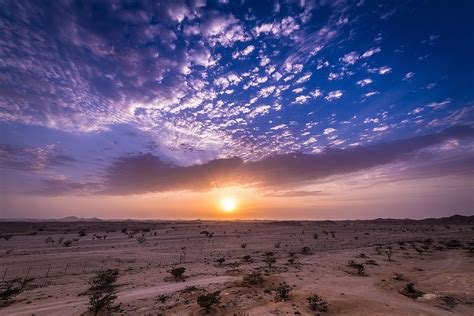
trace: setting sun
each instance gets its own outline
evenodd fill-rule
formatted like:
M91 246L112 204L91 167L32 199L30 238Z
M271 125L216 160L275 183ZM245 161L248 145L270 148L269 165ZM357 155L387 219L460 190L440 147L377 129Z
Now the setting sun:
M226 197L221 200L220 204L223 211L228 213L233 212L234 212L237 206L237 202L235 198L230 197Z

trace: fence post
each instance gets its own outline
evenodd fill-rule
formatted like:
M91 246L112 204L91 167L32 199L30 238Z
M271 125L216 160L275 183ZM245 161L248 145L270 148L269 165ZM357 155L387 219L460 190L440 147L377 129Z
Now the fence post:
M31 269L31 266L28 266L28 268L27 273L25 277L25 282L27 280Z
M49 276L50 268L51 268L51 264L49 264L46 275L47 278Z
M5 267L5 271L3 275L2 282L5 280L8 269L8 267Z
M86 269L87 261L86 261L84 265L82 273L84 274Z
M66 275L67 274L68 264L66 264L65 271L64 270L64 275Z

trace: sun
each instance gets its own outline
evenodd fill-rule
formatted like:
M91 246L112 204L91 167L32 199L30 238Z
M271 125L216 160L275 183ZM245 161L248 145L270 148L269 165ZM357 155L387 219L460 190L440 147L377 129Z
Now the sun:
M237 207L237 201L235 198L231 197L224 197L226 198L222 198L220 202L220 205L223 211L227 213L231 213L235 211Z

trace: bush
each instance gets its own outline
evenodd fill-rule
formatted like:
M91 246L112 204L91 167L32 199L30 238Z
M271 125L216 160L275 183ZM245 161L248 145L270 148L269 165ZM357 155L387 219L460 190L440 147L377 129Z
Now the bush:
M271 269L273 264L276 263L276 259L273 252L266 252L265 255L265 257L263 261L267 264L269 269Z
M137 241L139 244L143 244L146 240L147 239L143 236L139 236L137 239Z
M110 308L117 297L115 293L116 287L116 283L118 276L118 269L109 269L107 270L99 271L93 279L89 283L90 287L88 291L89 299L89 310L93 311L95 316L101 310L105 308Z
M276 294L275 299L276 302L283 301L288 301L290 297L289 296L290 293L292 289L291 288L287 283L280 283L278 287L275 290Z
M243 278L243 284L246 286L257 285L259 285L263 284L264 280L264 279L261 273L259 272L252 272L248 274L246 274Z
M199 306L205 309L206 313L209 313L213 305L218 304L219 304L220 300L220 293L221 292L217 291L212 293L208 293L198 296L196 301Z
M410 298L415 299L424 295L424 293L416 289L414 283L409 283L399 292L402 294Z
M87 233L85 229L81 229L78 233L79 238L80 237L83 237L87 235Z
M321 312L327 312L328 310L328 303L324 299L317 295L312 295L306 299L308 303L310 308L312 311Z
M245 255L242 259L247 262L250 262L251 260L251 256L249 255Z
M311 251L309 247L306 246L301 249L301 253L305 255L309 255Z
M242 243L241 246L241 248L245 249L247 246L247 244L246 243Z
M69 247L72 243L72 241L70 240L65 240L63 243L63 244L65 247Z
M182 267L175 267L177 268L172 268L172 270L170 272L174 278L176 280L180 280L183 276L183 275L186 270L186 268Z
M219 265L219 266L223 266L221 265L225 262L225 258L220 258L215 261L220 264Z
M365 273L365 268L364 264L361 263L357 263L352 260L351 259L348 263L348 266L356 270L357 274L360 275L364 275Z
M314 239L318 239L319 237L320 236L316 233L314 233L313 236Z
M18 295L23 291L25 285L28 280L19 278L11 280L9 280L1 283L0 286L0 307L3 307L8 305L12 303L12 298L13 298Z

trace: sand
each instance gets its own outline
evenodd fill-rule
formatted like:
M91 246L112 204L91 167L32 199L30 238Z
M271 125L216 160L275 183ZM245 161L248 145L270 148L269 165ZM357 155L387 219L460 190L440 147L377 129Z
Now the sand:
M474 315L474 255L472 251L474 239L474 217L454 217L436 220L312 221L267 222L263 221L178 221L174 222L154 221L0 222L0 245L0 278L3 282L17 278L29 279L22 292L10 300L7 306L0 307L0 315L75 315L88 314L88 282L98 270L115 268L119 270L117 296L113 309L100 313L119 315L204 315L205 311L196 302L197 295L220 290L220 303L211 309L211 315L313 315L317 314L384 315ZM312 295L318 295L328 303L328 312L311 311L306 299ZM264 283L250 286L242 283L243 276L253 271L261 272ZM415 299L400 294L401 290L410 282L426 295ZM291 287L288 301L276 301L276 289L283 281ZM169 272L171 267L186 267L183 280L174 280ZM365 265L365 273L360 275L347 264L351 260ZM265 263L266 252L273 252L276 262L270 267ZM392 247L392 257L387 258L388 247ZM204 231L214 233L212 238L207 237ZM220 258L226 259L222 264L215 261ZM69 246L64 245L66 240L72 241ZM243 259L247 254L251 260Z

